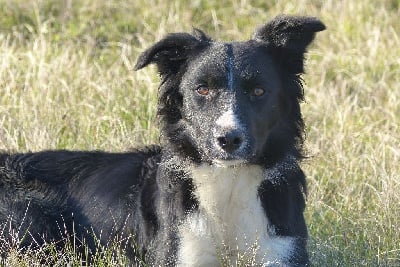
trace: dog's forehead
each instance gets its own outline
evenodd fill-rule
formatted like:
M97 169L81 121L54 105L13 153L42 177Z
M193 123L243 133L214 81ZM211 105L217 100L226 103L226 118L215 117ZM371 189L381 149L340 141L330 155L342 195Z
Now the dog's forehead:
M235 61L236 64L241 63L245 63L249 60L255 60L260 58L264 59L271 56L268 51L268 50L264 44L260 44L257 42L253 41L249 41L247 42L236 42L226 43L224 44L228 47L232 47L232 53L230 56L234 57Z
M233 68L237 71L244 72L242 71L253 72L259 72L269 66L267 65L272 65L272 58L267 48L263 45L253 41L246 42L214 42L205 50L202 53L198 54L192 62L192 70L197 69L198 73L211 72L215 74L229 71L229 68Z

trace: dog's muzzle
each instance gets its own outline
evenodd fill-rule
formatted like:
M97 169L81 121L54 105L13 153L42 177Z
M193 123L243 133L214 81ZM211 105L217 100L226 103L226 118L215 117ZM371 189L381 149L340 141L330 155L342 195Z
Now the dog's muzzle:
M216 121L213 132L213 146L214 150L213 157L216 160L241 160L248 160L250 152L249 147L250 149L248 136L247 129L233 109L229 109L229 110L223 113Z
M244 140L244 135L239 130L235 130L231 129L233 130L226 131L222 134L216 137L218 146L227 153L229 154L233 154L242 147Z

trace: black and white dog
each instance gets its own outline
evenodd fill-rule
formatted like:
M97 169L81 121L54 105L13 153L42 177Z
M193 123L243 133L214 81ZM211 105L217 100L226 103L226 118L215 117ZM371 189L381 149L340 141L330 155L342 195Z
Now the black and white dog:
M161 123L162 145L126 153L59 151L17 154L0 153L0 223L19 230L24 246L36 245L45 242L65 240L69 233L79 240L84 239L94 250L93 231L103 244L116 235L123 237L133 235L136 250L129 255L133 258L140 254L150 266L218 266L222 257L232 264L251 250L251 265L272 266L303 266L309 263L306 247L307 233L303 212L305 205L306 181L298 162L302 159L303 123L299 102L304 99L301 76L304 71L304 55L316 32L324 30L325 26L317 18L286 16L279 16L256 30L252 38L244 42L215 42L197 29L193 34L181 33L170 34L144 52L137 61L136 71L154 62L157 66L161 77L158 104L158 113Z

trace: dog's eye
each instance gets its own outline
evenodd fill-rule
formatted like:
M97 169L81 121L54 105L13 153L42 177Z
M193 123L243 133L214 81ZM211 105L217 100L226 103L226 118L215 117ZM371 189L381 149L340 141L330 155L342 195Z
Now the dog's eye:
M210 92L209 88L202 86L200 86L200 87L196 89L196 90L198 94L203 96L207 96Z
M252 92L252 95L258 97L262 96L263 94L264 96L265 90L261 88L254 88Z

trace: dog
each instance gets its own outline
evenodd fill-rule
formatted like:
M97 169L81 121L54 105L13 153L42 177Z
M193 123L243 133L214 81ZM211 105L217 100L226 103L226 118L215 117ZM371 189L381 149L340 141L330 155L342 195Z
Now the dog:
M48 151L18 154L3 152L0 156L0 225L9 225L21 235L21 247L30 247L47 242L61 244L71 237L84 241L93 252L96 248L94 236L104 245L115 236L124 238L133 237L126 254L132 259L142 257L149 266L218 266L222 257L231 265L239 263L241 255L247 255L252 261L246 265L277 266L307 266L309 262L307 247L307 229L304 217L306 186L305 176L299 165L303 157L304 124L300 108L304 96L301 76L304 72L304 56L316 33L326 28L318 18L281 15L258 28L248 42L217 42L196 28L193 33L171 33L139 55L135 70L141 69L150 64L156 64L161 80L158 98L158 114L161 130L160 144L124 153L68 151Z

